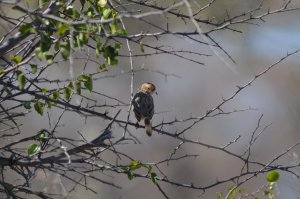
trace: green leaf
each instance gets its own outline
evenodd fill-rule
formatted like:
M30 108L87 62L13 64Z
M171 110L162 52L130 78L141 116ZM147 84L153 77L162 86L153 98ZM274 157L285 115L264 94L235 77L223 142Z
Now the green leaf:
M102 51L103 53L104 46L106 42L102 44L102 43L99 42L101 41L97 41L97 44L95 54L97 58L98 58L101 53Z
M51 24L49 20L47 19L42 19L42 21L45 25L49 26Z
M31 103L30 102L26 102L23 104L24 108L29 109L31 109Z
M3 182L1 185L4 187L6 195L7 195L7 198L10 198L15 195L13 193L14 186L11 184Z
M152 169L152 166L147 164L143 164L142 167L146 168L148 171L148 173L151 173Z
M154 184L157 184L157 174L153 172L150 174L151 179Z
M130 172L127 172L128 179L131 180L135 177L134 176L133 173L129 171Z
M267 190L264 190L263 193L265 196L268 196L268 198L273 198L274 196L274 195L271 191Z
M113 57L114 55L115 49L113 47L109 46L107 46L104 50L104 56L105 58L109 57Z
M37 47L35 50L35 53L38 59L41 61L45 58L45 54L42 50L41 47Z
M134 160L130 162L130 165L134 165L133 166L141 164L140 163L140 162L136 160Z
M85 88L86 88L91 92L93 88L93 83L92 76L91 75L87 76L89 77L87 81L84 82L84 84Z
M65 87L64 90L65 99L68 100L70 100L72 96L73 92L73 85L71 82L68 84L69 85Z
M28 23L20 25L19 30L22 35L26 33L35 33L36 32L32 24L31 23Z
M66 32L70 30L70 26L68 24L62 23L58 23L57 26L57 34L60 36L62 36L66 34Z
M134 160L135 161L131 161L130 164L131 165L130 168L131 171L141 168L141 165L138 161Z
M216 192L217 196L218 199L222 199L223 193L221 192Z
M107 5L107 0L98 0L97 4L99 5L97 6L104 7Z
M47 91L47 89L46 88L42 88L41 90L43 95L45 95Z
M128 172L129 171L129 167L127 166L120 166L120 167L124 172Z
M121 43L116 42L115 45L115 53L119 53L118 52L118 51L121 47ZM118 54L116 54L116 55L117 55Z
M142 41L140 43L140 50L143 54L145 52L144 47L144 45Z
M48 1L50 0L39 0L39 8L43 8L44 4Z
M86 0L80 0L80 2L82 6L82 8L85 4Z
M58 40L56 43L55 41L54 47L55 51L58 51L60 48L60 42Z
M76 89L76 93L79 95L81 95L81 82L80 81L76 81L76 86L75 84Z
M86 31L88 26L85 24L77 24L79 25L74 25L74 29L78 31Z
M35 64L30 64L31 68L31 71L34 75L37 71L37 65Z
M45 104L46 103L48 108L51 109L52 105L52 104L49 100L45 100Z
M79 18L80 15L78 11L71 5L69 5L66 9L68 15L74 16L72 17L75 19Z
M35 144L30 144L29 146L28 144L27 150L27 154L30 156L32 156L40 152L41 148L39 145Z
M34 107L37 112L38 113L42 116L44 111L43 106L39 101L36 101L34 105Z
M112 12L113 11L109 8L107 8L103 11L102 15L103 13L102 18L102 19L106 19L110 17L110 15Z
M21 62L23 58L21 56L17 55L11 55L10 57L11 61L13 61L17 64Z
M105 58L107 63L110 65L114 65L118 63L118 60L115 58L118 56L118 52L117 50L119 49L115 48L111 47L113 46L109 46L105 47L103 54L104 58Z
M118 34L123 35L127 35L128 34L126 30L122 28L123 29L119 29L117 32Z
M274 188L274 184L275 186L276 182L270 182L268 185L268 189L271 190L275 189Z
M81 33L83 32L79 33L80 34L76 36L76 42L77 46L75 45L77 47L81 47L86 44L87 44L89 37L90 36L86 33Z
M98 69L99 69L100 72L108 70L106 68L106 65L104 64L100 64Z
M273 170L273 171L268 172L266 176L266 180L269 182L277 182L279 179L280 175L277 171Z
M77 78L78 81L83 82L84 82L84 84L85 88L89 90L91 92L93 88L93 82L92 77L91 75L87 75L81 74L83 75L79 75Z
M53 99L57 100L58 99L60 98L60 94L59 90L55 90L57 91L54 91L53 95Z
M52 64L53 62L54 56L50 54L46 53L45 55L46 61L47 59L48 64Z
M46 141L46 137L45 130L43 129L41 130L37 133L36 138L37 140L42 142Z
M4 68L0 67L0 75L1 75L5 72Z
M25 86L26 82L26 80L25 76L22 71L18 70L19 71L16 71L17 76L20 90L23 90Z
M234 199L236 195L237 190L236 192L236 186L230 186L228 190L229 193L230 191L229 199Z
M66 60L69 58L70 54L70 49L71 51L70 47L70 43L68 42L64 42L60 44L60 49L62 57Z
M42 52L44 53L50 50L50 49L52 45L51 35L50 34L45 32L46 33L41 34L41 38L40 42L41 40L40 47Z
M93 8L91 7L89 7L85 13L87 17L92 18L95 16L95 12Z
M115 34L117 32L116 28L117 30L116 25L116 23L114 22L110 23L109 22L109 26L110 28L111 34Z
M78 76L77 79L79 81L84 82L88 81L89 77L90 76L82 74Z

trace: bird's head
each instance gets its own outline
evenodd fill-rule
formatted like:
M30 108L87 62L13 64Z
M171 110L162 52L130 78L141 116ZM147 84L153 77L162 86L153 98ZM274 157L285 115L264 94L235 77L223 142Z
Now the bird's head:
M141 84L141 85L139 89L140 91L148 95L153 95L151 94L156 93L155 90L156 92L156 88L154 84L148 82Z

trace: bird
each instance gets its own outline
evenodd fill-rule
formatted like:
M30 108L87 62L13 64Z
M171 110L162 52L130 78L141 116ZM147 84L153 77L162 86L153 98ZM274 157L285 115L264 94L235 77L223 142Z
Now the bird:
M132 102L133 110L135 117L139 123L142 120L144 120L146 134L149 136L153 135L152 134L152 129L151 120L154 114L154 104L152 96L153 93L156 93L156 88L154 84L148 82L141 84L138 91L134 96Z
M120 109L111 120L110 122L102 132L96 138L89 142L65 151L56 156L55 155L48 157L43 160L47 161L52 162L55 160L57 160L66 157L68 158L68 163L71 163L71 155L80 153L84 153L85 151L93 149L95 147L109 147L111 146L104 143L105 140L113 138L113 133L111 130L112 125L115 121L117 117L121 111L121 109Z

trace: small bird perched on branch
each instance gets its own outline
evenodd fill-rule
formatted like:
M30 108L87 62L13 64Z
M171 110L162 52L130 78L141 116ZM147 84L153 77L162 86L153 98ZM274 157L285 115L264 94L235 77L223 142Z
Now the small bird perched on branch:
M154 112L154 104L153 99L151 95L155 92L156 88L154 84L150 83L146 82L148 83L143 83L139 88L139 90L135 95L132 101L133 109L135 116L139 123L142 120L144 120L145 128L145 130L148 136L152 136L152 131L151 120L153 116Z

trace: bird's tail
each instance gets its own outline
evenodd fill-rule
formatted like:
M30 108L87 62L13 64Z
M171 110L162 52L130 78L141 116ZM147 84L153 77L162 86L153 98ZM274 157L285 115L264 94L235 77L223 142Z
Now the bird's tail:
M151 122L149 118L145 118L144 121L145 126L145 130L148 136L151 136L152 134L152 129Z

